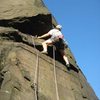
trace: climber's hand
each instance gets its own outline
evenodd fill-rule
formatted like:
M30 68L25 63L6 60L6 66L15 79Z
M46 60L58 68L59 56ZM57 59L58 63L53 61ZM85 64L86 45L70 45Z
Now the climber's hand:
M41 36L36 37L39 39L41 39Z

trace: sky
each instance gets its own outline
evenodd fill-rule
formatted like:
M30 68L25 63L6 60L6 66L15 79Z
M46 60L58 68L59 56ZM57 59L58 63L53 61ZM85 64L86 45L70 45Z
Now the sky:
M67 41L72 52L73 53L78 65L86 77L88 82L91 86L95 92L99 99L100 99L100 0L43 0L45 4L49 10L54 16L58 23L62 25L62 32L64 35L64 36Z

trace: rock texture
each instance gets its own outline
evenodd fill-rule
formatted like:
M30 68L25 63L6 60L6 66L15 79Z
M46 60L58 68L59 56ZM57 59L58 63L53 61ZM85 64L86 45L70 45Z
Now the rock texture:
M42 1L43 0L1 0L0 3L0 26L11 27L13 27L23 32L24 33L37 35L35 34L41 34L46 32L51 29L51 24L52 22L55 26L57 23L54 18L53 18L48 10L44 5Z
M98 100L98 99L91 87L88 83L84 75L78 66L75 59L73 55L68 47L66 47L66 54L68 57L71 65L71 69L69 70L66 68L65 63L62 58L58 51L55 52L55 58L56 60L53 59L53 52L52 47L48 47L48 55L41 54L40 52L42 49L41 43L45 40L38 39L34 36L37 35L41 35L50 30L53 24L55 26L57 23L43 3L42 0L1 0L0 3L0 100Z

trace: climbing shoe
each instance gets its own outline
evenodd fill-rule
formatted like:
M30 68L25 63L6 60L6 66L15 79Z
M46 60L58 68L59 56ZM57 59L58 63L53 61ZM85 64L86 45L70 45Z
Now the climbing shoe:
M41 51L42 54L48 54L48 52L46 51Z
M67 69L70 71L70 64L66 64Z
M70 68L70 64L66 64L67 67Z

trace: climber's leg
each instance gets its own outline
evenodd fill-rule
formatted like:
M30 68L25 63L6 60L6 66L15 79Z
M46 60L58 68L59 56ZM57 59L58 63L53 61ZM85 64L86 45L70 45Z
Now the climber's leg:
M42 43L43 49L42 53L47 53L47 47L48 45L52 45L53 44L51 39L49 39L47 40Z
M60 50L60 52L68 68L69 66L70 68L68 58L65 54L64 50Z

